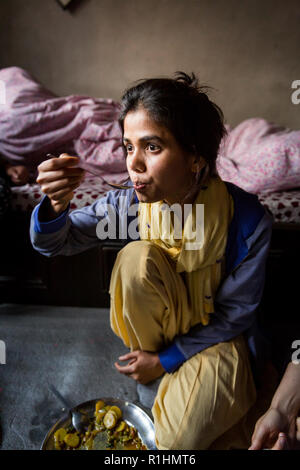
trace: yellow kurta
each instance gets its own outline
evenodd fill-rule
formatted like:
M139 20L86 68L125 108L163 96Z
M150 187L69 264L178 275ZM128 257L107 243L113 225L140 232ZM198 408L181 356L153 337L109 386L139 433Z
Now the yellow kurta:
M180 241L174 234L174 222L166 231L166 221L159 210L163 202L151 204L139 203L139 228L141 241L131 242L119 252L112 272L110 288L111 302L111 328L131 350L139 349L156 353L171 343L176 335L187 333L192 326L201 323L205 326L209 321L209 314L214 311L213 298L222 279L222 269L229 225L233 214L233 203L224 183L217 177L209 180L206 190L200 191L184 225L183 237ZM188 360L174 373L165 373L160 384L152 411L154 417L157 448L162 449L206 449L216 444L222 449L221 436L241 421L255 400L256 393L249 362L247 348L241 336L232 341L220 343L197 354ZM185 249L192 242L191 235L197 224L196 215L197 204L204 204L204 218L203 235L191 249ZM226 448L245 445L250 436L238 431L239 443L226 444Z

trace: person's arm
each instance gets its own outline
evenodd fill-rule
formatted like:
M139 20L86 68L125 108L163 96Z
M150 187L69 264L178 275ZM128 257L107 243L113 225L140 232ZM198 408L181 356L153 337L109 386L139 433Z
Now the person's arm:
M59 158L53 157L41 163L38 167L38 177L36 181L40 184L41 189L45 196L32 213L30 228L30 236L33 247L42 254L46 256L65 255L72 255L89 249L95 246L100 242L107 239L116 239L124 237L123 230L123 223L127 221L130 203L132 199L133 189L109 191L105 196L99 199L89 206L75 210L69 213L70 203L74 195L74 190L79 186L85 171L78 166L79 162L78 157L73 157L67 154L61 154ZM107 226L107 231L102 227ZM119 224L122 226L119 232Z
M242 263L227 276L219 288L215 300L215 313L211 315L210 322L207 326L197 325L184 335L177 336L171 345L159 353L159 359L164 369L168 372L173 372L184 362L194 355L209 347L221 342L228 341L249 329L253 324L256 318L256 311L261 301L265 278L265 266L271 238L273 218L266 213L259 223L249 242L249 253Z
M300 363L296 364L290 362L287 367L283 377L275 393L270 406L266 413L257 421L252 438L252 443L249 450L259 450L263 448L270 448L274 449L280 433L284 433L288 439L287 447L300 447L300 429L297 429L297 424L300 424L297 418L300 412ZM283 437L282 435L282 448L285 448Z
M86 208L80 209L69 213L69 206L60 214L56 217L49 217L48 220L41 216L40 213L45 214L49 205L48 197L46 195L39 205L35 207L31 217L30 232L30 237L33 248L43 255L49 257L60 255L64 255L68 256L79 253L95 246L98 242L96 235L96 227L98 219L96 218L95 208L90 206ZM98 203L94 203L94 206Z
M300 410L300 363L296 364L297 363L290 362L287 367L287 368L278 388L275 393L270 408L277 409L288 417L293 418L297 416Z
M34 210L31 217L30 232L31 243L36 250L43 255L49 257L59 255L71 256L97 246L102 241L96 227L101 221L104 222L106 227L111 227L112 231L118 233L118 202L121 194L127 201L128 196L125 190L112 190L89 206L74 210L69 212L70 205L62 212L56 216L48 212L50 206L48 197L46 195Z

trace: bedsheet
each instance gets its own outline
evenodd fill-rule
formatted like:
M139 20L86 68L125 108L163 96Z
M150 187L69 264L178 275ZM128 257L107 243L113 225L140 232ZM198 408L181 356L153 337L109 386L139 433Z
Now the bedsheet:
M296 190L279 191L271 193L258 193L259 201L270 210L274 217L274 222L296 223L300 223L300 187ZM74 197L71 202L70 206L70 210L72 210L92 204L98 198L102 197L106 192L113 189L98 178L87 176L79 187L74 192ZM43 194L38 184L28 184L26 185L12 187L13 196L12 203L13 209L17 211L32 211L35 206L41 201ZM112 177L109 182L116 182Z

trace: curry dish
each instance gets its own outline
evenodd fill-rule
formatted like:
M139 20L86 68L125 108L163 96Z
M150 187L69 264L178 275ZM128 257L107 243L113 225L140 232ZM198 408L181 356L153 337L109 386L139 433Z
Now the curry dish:
M88 430L84 433L79 433L71 426L68 428L59 428L54 435L54 446L56 450L148 450L142 442L135 428L122 419L122 412L119 407L106 405L104 401L101 400L96 403L94 415L90 420Z

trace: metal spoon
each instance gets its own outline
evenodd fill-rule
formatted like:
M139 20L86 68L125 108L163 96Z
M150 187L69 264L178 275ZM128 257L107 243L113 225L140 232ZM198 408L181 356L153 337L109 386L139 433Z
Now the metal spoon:
M74 408L70 403L70 402L63 397L52 384L49 384L49 388L54 394L68 410L72 417L72 424L75 429L80 433L84 432L87 430L90 423L90 420L88 416L74 409Z
M119 184L107 182L102 176L98 175L89 168L87 171L92 174L98 178L99 178L106 184L114 188L120 189L124 189L129 190L127 189L132 189L132 186L130 186ZM49 158L59 158L55 156L51 154L49 154L45 155ZM79 163L79 168L81 168L80 165ZM79 157L78 157L79 159L81 158Z

